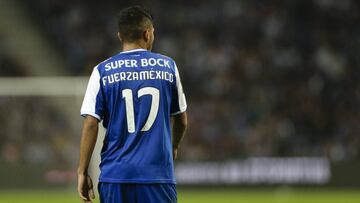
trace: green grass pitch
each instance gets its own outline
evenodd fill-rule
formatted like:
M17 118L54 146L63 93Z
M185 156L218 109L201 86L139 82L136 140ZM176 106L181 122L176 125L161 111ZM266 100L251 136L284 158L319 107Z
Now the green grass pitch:
M331 189L327 190L323 189L291 189L287 188L273 189L217 189L212 188L208 189L182 189L178 190L178 202L181 203L360 203L360 190L343 190ZM52 190L17 191L12 190L8 191L1 190L0 193L0 203L49 203L47 202L56 203L79 203L81 202L74 191L56 191ZM100 202L97 197L94 203Z

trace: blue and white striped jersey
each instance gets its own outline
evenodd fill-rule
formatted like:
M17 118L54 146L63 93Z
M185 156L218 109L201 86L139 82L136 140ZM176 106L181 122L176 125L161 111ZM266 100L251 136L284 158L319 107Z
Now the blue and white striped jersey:
M106 129L106 133L101 154L100 175L100 182L135 183L175 183L172 154L172 145L170 116L186 111L187 106L178 70L174 61L168 57L142 49L136 49L120 53L106 60L95 67L90 78L81 109L81 115L91 115L99 120L103 120L103 125Z

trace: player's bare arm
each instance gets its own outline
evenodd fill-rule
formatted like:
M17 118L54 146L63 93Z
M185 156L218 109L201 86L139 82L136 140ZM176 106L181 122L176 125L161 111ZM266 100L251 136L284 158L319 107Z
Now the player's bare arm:
M80 148L80 157L78 169L77 171L78 175L78 193L81 199L87 203L92 201L90 200L95 198L92 181L88 173L88 168L96 141L98 133L98 120L92 116L88 116L84 119L81 139Z
M173 116L173 127L172 131L173 137L173 157L174 161L177 157L177 154L180 143L184 136L187 128L187 114L188 113L184 112L183 113Z

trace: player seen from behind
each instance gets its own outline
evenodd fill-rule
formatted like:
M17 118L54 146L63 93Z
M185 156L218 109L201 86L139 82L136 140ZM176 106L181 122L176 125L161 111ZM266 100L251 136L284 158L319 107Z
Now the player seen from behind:
M141 7L136 6L123 9L118 15L118 37L122 43L122 51L97 65L91 74L81 109L81 115L85 117L83 126L80 149L80 158L78 170L78 192L81 199L85 202L91 202L94 196L92 181L88 174L88 167L96 141L98 132L98 124L101 120L106 131L101 154L99 185L98 186L101 203L168 203L177 202L173 160L176 159L179 144L184 135L187 124L186 102L178 70L174 61L166 56L151 52L154 36L153 17L149 12Z

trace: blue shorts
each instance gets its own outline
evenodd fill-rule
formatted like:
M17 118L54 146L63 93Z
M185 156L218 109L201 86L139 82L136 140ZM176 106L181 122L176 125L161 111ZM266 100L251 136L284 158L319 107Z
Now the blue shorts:
M177 201L176 185L174 184L161 183L157 184L118 183L108 183L100 182L98 186L99 195L101 203L176 203Z

